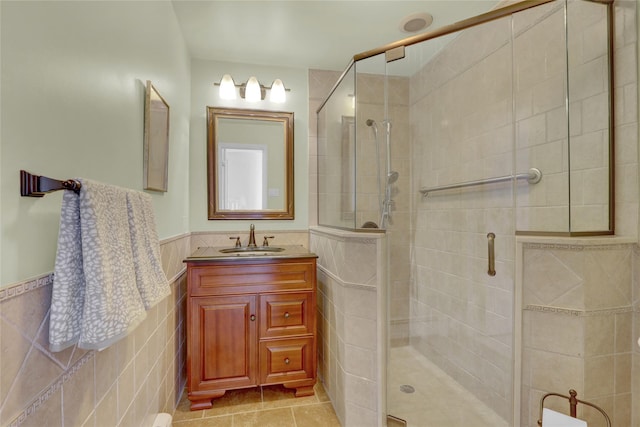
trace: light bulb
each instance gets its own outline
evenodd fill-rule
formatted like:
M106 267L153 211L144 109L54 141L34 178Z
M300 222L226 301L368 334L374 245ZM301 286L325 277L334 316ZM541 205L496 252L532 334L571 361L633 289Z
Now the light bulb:
M235 83L232 78L229 74L225 74L222 79L220 83L219 95L221 99L231 100L236 99L236 90Z
M270 101L276 103L283 103L286 101L286 97L285 88L281 79L276 79L273 83L271 87L270 96Z
M256 102L261 100L261 88L259 83L255 76L249 78L246 84L245 93L245 100L249 102Z

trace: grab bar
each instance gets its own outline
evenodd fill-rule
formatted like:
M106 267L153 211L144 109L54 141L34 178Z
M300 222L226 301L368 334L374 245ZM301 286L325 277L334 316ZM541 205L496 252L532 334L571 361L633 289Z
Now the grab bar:
M542 178L542 174L540 170L536 168L531 168L527 173L498 177L461 183L421 189L420 192L425 198L431 192L463 188L485 184L498 183L512 180L513 179L519 180L526 179L531 184L537 184Z
M487 234L488 244L488 269L487 274L490 276L496 276L495 263L495 234L491 232Z

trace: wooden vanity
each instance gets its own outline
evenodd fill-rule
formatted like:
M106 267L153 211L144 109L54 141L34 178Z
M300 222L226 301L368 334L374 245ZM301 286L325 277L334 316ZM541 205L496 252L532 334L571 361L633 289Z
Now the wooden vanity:
M301 246L292 246L277 254L222 254L219 248L200 248L186 259L188 287L187 314L187 388L192 410L212 408L212 399L223 396L227 390L277 384L296 389L295 396L312 396L317 372L316 299L316 256Z

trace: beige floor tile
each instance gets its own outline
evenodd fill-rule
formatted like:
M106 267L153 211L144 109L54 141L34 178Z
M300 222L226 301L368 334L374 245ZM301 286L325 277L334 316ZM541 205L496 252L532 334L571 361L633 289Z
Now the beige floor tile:
M233 427L296 427L291 408L282 408L280 409L264 410L233 415Z
M175 418L172 423L172 427L233 427L233 415L226 415L224 416L218 416L214 417L204 418L193 420L175 421Z
M321 403L323 404L308 405L292 407L296 425L298 427L340 427L340 423L330 403Z
M263 409L261 390L258 386L253 388L227 391L222 397L213 399L213 408L204 411L204 417L208 417L215 416L233 414L244 412L257 411Z
M268 427L272 426L283 427L339 427L340 425L327 395L322 385L318 383L314 388L316 395L307 397L295 398L295 391L279 385L227 391L223 397L213 400L213 408L208 410L190 411L190 403L185 389L174 415L173 422L174 427L234 427L251 426Z
M331 401L323 386L321 382L317 381L316 385L314 387L314 391L317 398L319 402L327 402Z

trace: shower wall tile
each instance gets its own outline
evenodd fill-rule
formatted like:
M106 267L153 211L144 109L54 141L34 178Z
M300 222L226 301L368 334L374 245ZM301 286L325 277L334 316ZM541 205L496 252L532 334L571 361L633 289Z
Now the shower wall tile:
M606 45L597 32L606 30L606 21L598 6L572 2L569 7L569 58L570 121L572 140L571 167L583 172L573 175L571 180L572 208L571 226L573 231L604 229L608 221L607 192L607 175L599 164L607 161L606 151L601 148L594 150L580 143L579 136L595 138L604 134L599 131L607 126L606 75ZM565 92L564 83L560 86L563 69L547 63L548 58L561 64L565 61L563 55L551 55L554 49L563 48L563 34L557 34L555 45L542 43L549 50L533 49L537 40L546 40L556 27L553 23L562 16L562 10L556 7L556 11L545 17L537 16L542 22L524 32L517 31L516 44L516 115L519 126L532 119L537 113L553 106L552 98ZM635 58L635 36L627 36L635 33L635 21L630 10L636 7L629 2L617 2L615 58L616 103L615 107L616 125L637 122L635 89L637 77ZM560 231L568 229L568 211L561 208L568 205L566 198L549 198L544 195L554 188L557 194L569 194L567 175L551 176L547 165L540 167L546 178L536 187L535 195L518 194L518 229L534 229ZM616 232L623 235L635 235L638 225L624 219L633 214L637 203L637 192L632 178L628 183L621 183L619 187L622 191L631 190L634 202L616 202ZM567 133L564 108L547 112L546 134L547 141L552 141ZM528 146L517 154L517 171L538 164L540 159ZM520 14L516 28L524 23L524 17L531 17L540 11L533 10ZM637 165L637 144L632 147L631 161ZM540 99L542 108L534 109L534 96ZM595 165L585 163L584 153L588 153ZM567 165L568 156L552 156ZM553 214L567 217L566 221L553 220ZM561 187L557 183L561 178L567 181ZM561 209L544 209L543 206L556 206ZM603 153L600 157L592 156L597 152ZM526 52L526 59L517 52ZM554 86L556 90L544 90ZM587 174L586 167L593 169ZM592 197L600 190L598 197Z
M182 261L189 253L189 234L161 241L161 254L165 275L170 279L172 293L148 312L145 320L134 332L101 352L81 350L75 347L53 354L48 349L49 310L53 278L51 274L3 289L0 293L0 349L2 356L0 370L0 426L33 425L85 426L102 425L117 426L140 425L150 422L157 412L173 412L185 382L185 309L186 282Z
M615 98L616 166L616 234L627 235L636 235L638 231L638 224L633 218L637 218L638 212L638 202L637 179L633 175L637 176L637 170L627 172L629 177L625 179L626 172L620 176L620 165L631 163L637 167L637 143L624 143L627 139L624 135L631 135L627 125L632 128L637 127L638 116L637 103L637 41L636 2L630 1L617 1L616 6L616 16L615 63L614 67L616 72L614 81L616 86L614 94Z
M637 397L640 393L640 354L637 350L633 353L632 360L633 358L632 364L633 374L631 378L632 384L631 383L632 391L632 396L637 402ZM636 427L640 426L640 415L639 410L636 403L636 405L631 405L632 421L629 425ZM637 311L635 316L638 316Z
M385 275L379 271L377 266L382 265L380 258L383 254L384 235L372 235L319 228L311 228L310 247L318 256L318 320L321 325L318 337L321 350L319 357L319 375L343 426L361 426L366 419L365 425L376 425L378 409L382 402L377 401L377 392L382 380L378 375L380 361L378 351L380 333L378 326L378 304L379 292L384 292L381 278Z
M615 329L614 333L615 341L615 353L632 352L635 346L635 343L633 337L633 322L634 312L624 313L616 314L615 319Z
M524 304L536 304L575 309L597 309L631 305L631 261L632 247L625 245L581 246L532 244L528 245L523 274L524 278L523 298Z
M567 126L563 95L567 85L560 76L565 72L562 9L553 4L529 10L527 19L514 19L514 27L517 34L515 88L516 139L519 145L515 169L519 172L537 164L544 172L543 185L521 187L528 193L519 196L516 218L534 229L568 230L569 191ZM457 321L463 306L456 299L456 281L448 278L457 274L472 290L473 305L466 304L468 316L485 330L491 323L496 308L486 298L510 301L513 284L503 280L498 288L507 294L486 291L487 282L469 280L482 276L485 266L473 259L467 261L464 257L481 257L487 248L481 237L486 233L487 222L497 211L482 206L479 197L459 198L442 194L425 201L415 197L415 229L413 255L416 269L410 294L412 317L419 319L411 325L411 342L425 352L439 350L429 356L451 372L450 349L454 347L448 337L462 330L462 322L446 322L438 309L449 310ZM495 148L496 140L511 143L510 129L506 129L503 138L489 138L493 145L485 145L482 132L500 134L483 126L496 126L511 119L508 114L500 115L500 97L479 104L484 94L466 82L486 82L482 66L470 65L477 57L466 54L453 56L457 43L453 44L410 79L411 115L424 119L411 125L413 162L411 175L418 186L430 186L486 177L501 152L487 152L486 147ZM601 251L588 256L562 253L545 247L539 258L525 261L525 280L537 285L523 290L526 300L534 304L594 310L630 305L628 257L624 250L614 250L610 258L599 259ZM585 149L572 159L572 166L581 166L571 182L583 181L583 185L571 187L572 202L580 202L580 224L574 217L573 224L587 227L606 218L609 211L601 206L607 201L594 193L594 189L606 187L601 170L606 160L600 108L598 89L604 86L602 44L593 43L594 29L586 25L579 37L572 37L571 44L579 39L582 45L570 51L580 54L570 59L580 66L572 70L572 96L585 102L570 104L571 133ZM535 312L536 319L527 330L539 346L552 354L556 346L575 358L584 356L585 347L602 357L609 357L615 351L625 351L605 342L619 332L607 318L607 328L598 324L600 317L548 318L549 313ZM630 161L629 178L615 178L623 193L616 206L616 226L622 235L636 235L637 226L637 173L636 98L635 69L621 94L629 96L616 104L617 123L629 123L623 130L625 161L618 152L617 165ZM632 12L623 13L627 30L618 29L618 43L635 43L635 19ZM504 225L503 232L507 234L515 229L509 195L498 194L498 203L504 203L506 221L493 221ZM580 15L582 22L593 22L601 27L602 20L589 10ZM494 56L501 69L512 60L497 48ZM468 340L467 345L474 350L491 348L476 337ZM585 333L575 336L561 332L566 321ZM470 209L460 227L454 215L463 208ZM465 123L457 127L450 117L464 117ZM510 98L511 84L505 84L505 92L493 91ZM539 396L525 391L526 396L537 405ZM542 21L535 31L531 31L531 21ZM503 357L510 362L510 349L506 346ZM469 113L475 108L483 108L483 115ZM535 48L541 45L549 47L545 52ZM545 334L549 331L559 331L558 336ZM620 60L631 65L629 56ZM455 101L461 99L464 105L456 106ZM430 347L421 345L428 339ZM604 336L599 328L609 331ZM449 85L455 79L458 86ZM620 8L628 8L625 1Z
M631 374L630 382L632 401L637 402L640 395L640 292L640 249L636 244L632 256L632 261L633 309L630 319L617 315L616 329L621 331L623 336L622 342L629 332L631 333L631 341L628 348L623 342L619 343L616 340L616 350L623 352L627 350L631 352ZM640 407L636 404L630 405L631 419L630 426L635 427L640 427ZM630 320L631 325L627 324Z
M585 348L592 348L585 344L585 338L582 334L575 332L584 330L585 320L579 317L569 318L565 318L558 316L548 316L544 313L538 312L533 312L529 314L530 328L527 335L523 336L523 345L550 352L557 352L571 356L577 357L582 355ZM548 334L551 330L556 332L553 334ZM608 355L611 351L610 347L606 353Z
M384 193L384 176L386 169L387 147L383 129L385 119L391 122L391 130L389 139L391 170L399 172L399 179L392 185L392 199L394 203L392 210L392 221L387 225L387 229L403 231L409 229L408 219L410 207L410 134L408 106L409 79L402 77L386 77L382 75L366 74L359 73L357 77L357 89L356 146L357 150L356 165L356 225L359 226L369 221L380 223L381 188ZM374 119L379 126L377 141L370 127L365 124L368 119ZM385 110L385 93L388 93L388 104ZM387 85L385 90L385 80Z
M588 357L593 356L601 356L613 354L615 351L615 316L594 316L584 318L584 355Z
M351 227L358 218L354 218L350 199L346 203L341 191L342 157L342 148L340 144L329 144L330 141L336 140L341 141L343 137L343 126L339 125L317 129L317 118L316 111L327 98L331 90L338 80L341 73L317 70L309 70L309 161L318 166L309 169L309 196L310 204L309 208L310 216L309 221L310 225L317 225L320 220L327 223ZM320 114L322 118L327 114L325 109ZM318 177L318 171L322 171L323 175Z
M589 373L585 377L584 396L590 396L590 398L614 395L615 389L615 365L613 356L608 355L589 358L585 358L585 372Z
M331 90L336 83L341 73L336 71L318 70L310 70L309 77L309 98L313 100L318 100L321 102L327 98Z
M633 399L632 394L628 393L620 395L614 399L614 404L613 411L614 417L619 424L619 425L632 426L632 415Z
M568 393L568 389L576 389L580 398L602 406L612 419L613 425L629 425L631 406L627 406L632 390L633 367L630 349L634 285L637 266L637 247L632 244L608 244L576 240L569 243L525 243L523 254L523 363L521 400L523 407L521 422L525 425L535 425L540 396L547 392ZM602 415L586 411L580 416L596 426Z
M622 354L616 354L614 360L614 373L613 377L614 385L614 392L616 395L623 394L628 394L632 391L631 387L632 369L632 354L629 352Z

